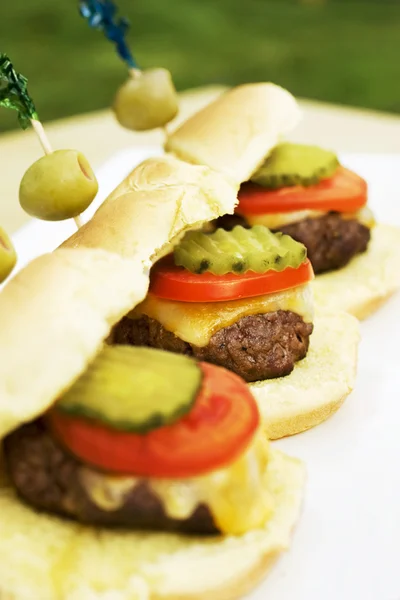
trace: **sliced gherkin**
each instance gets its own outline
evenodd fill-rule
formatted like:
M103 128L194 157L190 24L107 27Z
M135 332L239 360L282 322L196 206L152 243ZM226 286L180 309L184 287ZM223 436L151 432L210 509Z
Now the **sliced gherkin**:
M251 181L269 189L276 189L298 185L306 187L317 184L322 180L331 177L335 172L339 165L338 157L332 152L316 146L290 143L283 143L276 146L270 155L259 169L251 176Z
M200 389L202 378L202 372L194 360L185 356L154 349L120 345L105 347L96 358L87 370L57 402L58 409L70 414L96 420L119 430L140 433L145 433L153 429L172 423L190 411Z
M229 273L242 274L248 271L263 273L269 270L281 271L288 267L296 268L306 260L307 252L305 246L282 232L274 233L264 226L257 225L251 228L237 226L229 232L223 229L217 229L214 233L188 232L183 240L174 250L174 256L175 264L197 274L207 271L217 275L223 275Z

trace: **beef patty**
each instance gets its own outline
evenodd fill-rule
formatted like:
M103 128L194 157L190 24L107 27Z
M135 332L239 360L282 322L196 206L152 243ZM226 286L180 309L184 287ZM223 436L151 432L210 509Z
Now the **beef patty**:
M182 340L167 330L157 321L146 316L136 319L126 317L115 327L111 338L113 343L159 348L169 351L193 356L197 359L222 366L236 373L249 382L279 377L287 375L293 370L295 362L305 357L309 346L309 338L313 329L313 324L305 323L299 315L290 311L279 311L242 317L235 323L216 332L205 347L198 347Z
M315 218L308 218L283 226L279 230L305 245L307 249L307 254L312 264L315 273L322 273L344 267L355 255L366 251L370 238L370 229L355 219L344 219L339 213L331 212ZM226 215L216 221L216 225L230 231L236 225L248 226L245 218L239 215Z
M160 499L152 490L146 480L142 480L128 492L121 507L115 510L103 510L93 503L82 482L83 464L69 453L53 439L42 420L38 420L22 427L8 436L4 442L4 456L9 476L21 498L37 509L67 517L86 524L141 529L152 529L160 531L173 531L185 533L214 534L218 532L208 507L204 505L198 505L193 514L189 518L180 520L168 517Z
M330 213L316 218L309 218L283 226L280 230L306 246L308 256L313 266L315 273L322 273L343 267L356 255L366 251L370 238L370 229L355 219L343 219L339 213Z

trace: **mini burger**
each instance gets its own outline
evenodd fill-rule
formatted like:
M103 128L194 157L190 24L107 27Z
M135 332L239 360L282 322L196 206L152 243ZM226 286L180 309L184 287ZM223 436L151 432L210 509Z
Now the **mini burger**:
M353 257L366 251L370 240L370 230L374 225L373 215L367 208L367 184L361 177L341 166L336 156L332 153L317 147L285 142L276 146L263 164L253 175L250 181L242 184L239 193L239 203L235 211L235 216L220 218L220 226L232 227L229 219L236 219L246 226L263 225L275 231L286 233L306 246L308 256L316 274L332 271L346 266Z
M141 261L151 276L150 292L142 303L133 303L115 323L107 343L153 347L191 356L229 369L248 381L259 405L263 428L270 439L297 433L320 423L335 411L351 391L354 383L359 335L357 322L350 316L340 313L314 319L309 287L313 274L303 246L289 237L271 233L261 226L250 230L239 228L231 232L219 231L209 236L198 231L206 223L235 209L237 187L207 167L193 166L169 156L159 159L152 159L139 166L106 200L91 220L63 244L63 248L97 248L122 256L131 261Z
M248 382L252 382L286 376L292 372L295 364L306 356L313 327L313 306L309 283L313 277L312 267L306 256L306 248L286 235L274 234L264 227L258 226L248 229L238 226L229 232L219 229L210 234L191 232L175 247L174 252L156 263L151 271L150 287L148 297L114 328L112 342L155 347L187 355L228 368Z
M186 122L170 135L165 148L187 161L211 166L240 184L239 201L234 214L222 217L216 224L229 230L237 224L244 226L263 225L275 231L286 233L306 246L309 259L317 276L313 284L317 305L325 310L343 309L362 319L370 313L400 286L400 276L397 266L400 255L400 232L397 228L375 224L373 216L367 205L367 183L355 173L342 166L334 153L318 147L280 142L253 169L247 157L259 146L264 119L273 108L262 99L266 84L252 84L238 87L226 93ZM278 112L285 109L279 106Z
M79 240L33 261L13 278L0 293L0 583L0 597L9 600L137 600L213 598L235 599L247 593L262 577L278 553L288 547L291 532L299 513L305 472L300 462L271 449L263 434L258 407L246 383L230 371L188 357L159 350L109 344L110 330L145 299L149 284L147 264L170 252L171 240L179 239L190 229L234 209L237 189L206 167L194 167L169 157L145 162L132 173L90 223L81 228Z
M189 232L170 254L155 263L151 270L149 293L145 300L124 317L113 329L109 343L152 347L182 354L227 368L248 382L260 408L266 433L272 439L300 432L320 423L337 409L352 389L357 357L358 327L353 317L344 314L314 319L312 295L310 287L313 271L304 246L285 234L271 232L261 225L248 229L238 226L229 232L219 228L213 233Z
M8 284L0 296L2 366L0 435L3 439L0 469L0 597L9 600L69 600L117 598L122 600L164 598L238 598L258 584L275 557L289 545L290 535L299 514L305 471L299 461L272 449L260 429L260 417L256 402L244 381L227 370L183 356L153 349L103 345L104 329L99 323L114 322L118 304L110 290L119 281L124 274L123 260L95 250L58 250L33 262ZM47 303L57 300L56 293L66 301L42 320L43 340L38 340L37 355L24 356L31 345L19 348L20 362L8 335L9 321L18 326L18 318L4 309L23 307L33 321L26 336L38 329L36 318L47 313L30 295L33 280L44 285L36 294ZM136 281L136 299L142 294L144 279L130 264L131 281ZM57 291L49 277L57 274Z

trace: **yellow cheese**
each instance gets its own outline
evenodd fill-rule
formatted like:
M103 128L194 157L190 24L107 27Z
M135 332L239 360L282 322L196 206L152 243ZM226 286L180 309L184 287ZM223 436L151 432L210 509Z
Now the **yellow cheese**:
M258 314L262 314L279 310L293 311L303 317L306 322L313 322L313 309L311 287L307 284L272 294L232 301L211 303L188 303L163 300L151 294L127 316L134 319L145 315L158 321L166 329L172 332L181 339L198 347L204 347L209 343L210 339L218 330L230 326L244 316Z
M366 206L361 209L355 213L342 213L341 217L350 219L353 218L357 219L361 223L365 225L366 227L371 228L375 226L376 222L373 213L369 207Z
M266 480L267 466L269 459L269 444L263 435L257 434L250 448L230 466L213 472L207 475L179 480L169 479L147 479L152 490L160 499L168 516L177 519L188 519L199 504L206 504L210 511L218 528L225 534L239 535L262 525L273 514L274 506ZM128 493L144 479L106 475L86 467L81 469L80 476L83 486L91 499L101 510L112 511L121 508Z
M258 225L262 225L271 229L276 229L282 226L299 221L309 218L315 218L323 215L325 211L305 210L299 211L278 213L262 214L249 214L245 216L247 223L252 226Z
M276 229L283 226L309 218L316 218L328 213L322 211L308 210L290 212L255 215L250 214L245 216L247 223L252 226L257 225L263 225L271 229ZM368 227L372 227L375 223L372 211L368 207L364 207L357 212L344 212L340 214L343 219L355 219Z

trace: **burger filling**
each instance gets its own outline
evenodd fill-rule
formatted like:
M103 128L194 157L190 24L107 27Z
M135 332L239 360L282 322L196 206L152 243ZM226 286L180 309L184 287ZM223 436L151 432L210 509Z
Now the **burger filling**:
M335 154L319 147L287 143L282 143L277 146L266 160L252 176L251 181L243 184L239 192L239 201L235 215L223 217L217 221L217 226L229 229L238 224L245 226L263 225L274 231L279 231L289 235L306 246L309 258L316 274L338 269L344 266L356 255L366 251L370 237L370 230L374 225L374 218L367 206L367 184L362 178L340 165Z
M153 347L187 355L227 368L250 382L289 375L296 362L306 356L312 331L313 310L311 293L308 283L313 276L304 246L286 235L272 233L261 225L248 230L238 226L229 233L220 229L213 234L191 233L175 251L175 255L162 260L152 269L150 292L145 300L116 325L110 339L111 343Z
M324 213L308 211L301 211L309 216L298 220L299 213L287 213L278 226L276 215L264 215L264 218L254 218L237 215L227 215L218 219L217 225L228 230L237 225L248 227L256 223L268 224L273 231L281 231L307 247L307 255L313 266L314 272L318 274L338 269L349 263L351 259L367 250L371 235L371 219L365 211L357 213L342 214L337 212Z
M273 507L266 480L269 448L263 437L258 436L246 453L231 465L204 476L181 479L163 479L127 476L105 473L86 464L71 453L52 436L42 419L24 426L7 437L4 443L5 461L10 479L21 498L37 509L67 517L86 524L200 534L215 534L219 532L237 534L258 526L270 516Z
M173 328L169 330L159 321L144 314L138 318L125 317L114 330L113 342L117 344L130 344L140 346L147 346L185 354L207 362L222 366L236 373L246 381L250 382L288 375L293 369L296 362L306 356L313 327L312 323L306 321L297 313L285 309L272 312L245 316L240 318L232 324L217 330L203 347L184 340L173 332ZM195 325L193 338L204 338L204 331Z
M206 363L199 363L188 357L152 349L123 346L106 346L78 379L43 417L11 433L4 441L4 460L10 479L21 498L37 509L68 517L87 524L203 534L239 534L264 525L274 509L269 488L270 466L269 444L260 432L260 416L256 402L247 385L233 373Z

